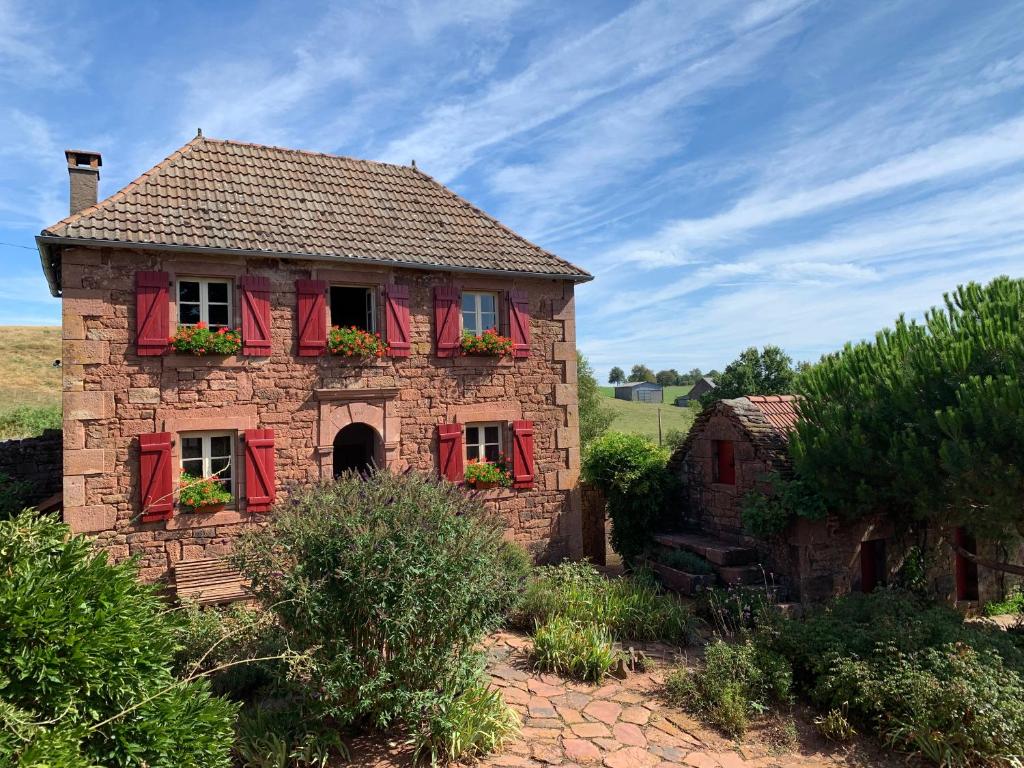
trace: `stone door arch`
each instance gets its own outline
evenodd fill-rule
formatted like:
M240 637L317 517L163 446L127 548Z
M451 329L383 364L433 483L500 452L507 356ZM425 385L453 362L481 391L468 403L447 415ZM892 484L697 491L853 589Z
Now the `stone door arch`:
M319 405L319 419L313 429L322 480L334 478L335 438L349 425L361 424L372 429L380 439L375 452L375 461L378 466L396 472L404 470L399 451L400 421L394 413L393 401L399 389L320 389L315 392Z

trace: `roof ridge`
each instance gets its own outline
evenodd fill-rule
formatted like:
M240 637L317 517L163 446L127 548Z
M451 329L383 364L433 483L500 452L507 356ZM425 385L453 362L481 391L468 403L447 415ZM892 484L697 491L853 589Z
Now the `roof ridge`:
M265 144L229 139L219 139L204 136L203 139L212 143L224 144L262 149L269 149L285 153L344 160L352 162L375 165L406 170L419 170L414 167L398 163L393 163L326 152L285 147L279 145Z
M143 186L157 172L169 166L172 162L185 154L205 139L202 135L198 135L114 193L92 205L68 216L42 231L47 234L53 233L56 229L67 226L118 201L137 188Z

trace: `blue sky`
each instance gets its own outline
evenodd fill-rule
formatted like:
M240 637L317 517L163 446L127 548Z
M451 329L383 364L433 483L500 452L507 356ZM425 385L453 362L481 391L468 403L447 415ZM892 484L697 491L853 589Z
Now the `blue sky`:
M66 147L98 149L104 156L100 195L108 195L190 139L201 126L205 134L418 165L534 241L590 270L597 278L578 292L578 342L603 377L610 365L720 368L746 346L776 343L803 360L872 334L902 312L916 316L959 283L1024 271L1024 3L924 0L860 3L801 0L546 3L508 0L426 3L58 3L0 0L0 243L0 279L0 324L57 323L60 304L46 290L31 238L67 212Z

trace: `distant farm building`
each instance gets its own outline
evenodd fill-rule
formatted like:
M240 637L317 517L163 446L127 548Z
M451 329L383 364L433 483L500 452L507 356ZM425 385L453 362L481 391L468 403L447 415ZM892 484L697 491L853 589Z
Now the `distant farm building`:
M664 400L663 387L657 383L647 382L633 382L615 386L615 398L628 401L633 401L651 403L662 403Z
M684 407L688 406L691 400L699 400L701 396L715 389L716 385L714 381L708 377L701 377L693 386L687 394L676 398L674 402L675 406Z

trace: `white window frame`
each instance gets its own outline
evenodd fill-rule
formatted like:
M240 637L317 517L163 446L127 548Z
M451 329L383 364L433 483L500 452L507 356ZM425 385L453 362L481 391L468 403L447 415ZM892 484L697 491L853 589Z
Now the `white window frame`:
M236 461L237 447L237 432L232 430L215 430L217 431L187 432L178 433L179 449L179 468L183 470L186 461L194 462L198 460L202 462L202 478L213 476L212 463L214 458L220 459L225 457L212 455L211 440L217 437L229 437L229 452L227 457L229 461L232 499L236 497L239 482L238 469ZM201 459L185 459L184 454L184 439L201 439Z
M369 298L369 306L366 311L368 322L368 332L373 333L377 332L377 313L378 309L377 298L378 291L376 286L371 286L355 284L337 283L330 283L328 290L328 300L327 304L328 320L328 326L333 328L336 324L333 321L330 297L330 290L334 288L347 288L365 290Z
M498 432L498 438L497 445L499 458L504 454L504 429L505 425L501 422L473 422L465 424L464 439L465 460L470 461L469 452L470 445L476 446L480 457L475 460L479 463L482 462L487 462L486 455L486 446L494 444L486 442L484 435L486 427L496 427ZM469 428L478 428L478 432L481 442L473 443L469 442Z
M500 333L500 308L499 304L500 298L496 292L488 291L463 291L460 300L460 319L463 331L467 331L476 335L480 335L490 328L496 328ZM481 299L484 295L494 298L494 323L489 325L483 323L483 312L481 306ZM471 313L474 319L475 328L467 327L465 319L465 311L462 306L466 297L474 297L474 307Z
M181 307L183 303L190 304L195 304L195 302L181 302L181 283L186 282L199 283L200 291L200 322L205 323L209 328L209 285L214 284L224 284L227 288L227 321L226 328L234 328L233 299L233 280L226 278L215 278L180 276L176 278L175 295L177 319L177 325L192 327L196 324L185 323L181 322Z

